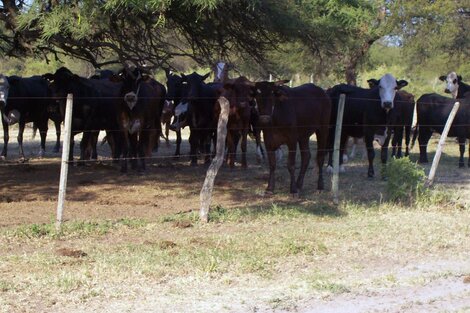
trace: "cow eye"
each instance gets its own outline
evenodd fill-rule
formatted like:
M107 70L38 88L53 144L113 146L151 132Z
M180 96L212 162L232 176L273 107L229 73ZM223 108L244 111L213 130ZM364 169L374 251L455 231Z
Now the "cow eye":
M259 89L257 89L256 92L257 94L261 94L261 90Z
M457 82L457 80L455 78L453 81L453 84L456 84Z

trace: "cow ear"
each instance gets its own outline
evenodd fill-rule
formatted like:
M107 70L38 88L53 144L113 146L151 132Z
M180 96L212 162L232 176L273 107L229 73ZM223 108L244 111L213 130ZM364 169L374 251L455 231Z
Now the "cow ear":
M460 75L457 76L459 82L463 81L462 76Z
M203 76L202 77L202 81L203 81L209 77L211 73L212 72L209 72Z
M370 90L371 89L374 87L379 85L380 81L376 79L371 79L367 80L367 82L369 86Z
M274 85L278 86L289 83L291 81L289 80L280 80L275 82L274 81Z
M408 82L405 80L399 80L401 81L397 81L397 88L398 90L408 85Z
M47 74L43 74L42 77L48 81L51 82L55 81L54 80L54 75L50 73L45 73Z
M444 81L448 80L447 79L447 76L445 75L443 75L439 77L439 80Z

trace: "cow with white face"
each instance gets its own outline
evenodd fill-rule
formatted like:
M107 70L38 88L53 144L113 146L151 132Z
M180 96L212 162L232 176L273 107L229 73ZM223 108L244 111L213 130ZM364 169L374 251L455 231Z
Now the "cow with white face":
M444 75L439 77L440 80L446 82L445 94L446 93L452 94L452 98L456 99L460 99L464 98L465 93L470 92L470 85L463 83L462 78L462 76L457 74L456 72L451 72L447 75Z
M404 80L397 81L393 75L386 74L378 80L374 79L368 80L370 89L361 88L356 86L341 84L329 89L328 92L333 104L332 117L330 121L330 125L335 125L337 116L339 98L341 94L346 94L342 132L340 144L340 155L344 154L345 149L348 137L359 138L363 137L366 145L369 165L367 174L369 178L374 176L373 160L375 156L373 145L373 141L377 140L382 147L382 162L385 163L387 159L387 154L389 133L388 126L395 109L395 101L397 101L397 90L409 84ZM327 171L332 172L332 153L335 135L335 128L331 126L330 130L328 150L330 151L330 155ZM342 157L339 162L342 163Z

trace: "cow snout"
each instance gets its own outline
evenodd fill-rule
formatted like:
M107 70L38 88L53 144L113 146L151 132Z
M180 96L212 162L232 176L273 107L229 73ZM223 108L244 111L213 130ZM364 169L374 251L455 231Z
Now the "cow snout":
M271 116L269 115L260 115L259 118L259 123L262 125L266 125L270 123L271 121Z
M444 92L450 94L451 92L447 87ZM1 99L0 98L0 100L1 100Z
M383 102L383 110L384 108L387 112L393 108L393 103L391 102Z

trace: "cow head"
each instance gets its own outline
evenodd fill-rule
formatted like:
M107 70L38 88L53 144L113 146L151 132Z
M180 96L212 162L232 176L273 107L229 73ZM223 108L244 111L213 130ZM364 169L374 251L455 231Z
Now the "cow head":
M123 84L122 86L121 93L123 97L124 102L131 111L133 110L136 105L138 101L139 92L141 83L149 81L151 79L149 75L144 73L141 69L134 67L125 66L123 70L120 71L119 75L121 78Z
M225 82L219 96L223 96L228 99L231 108L242 109L251 109L250 104L254 99L255 87L255 83L251 82L247 78L242 76L236 79L229 80Z
M447 93L451 94L454 99L456 99L458 94L459 84L462 80L462 76L456 74L456 72L451 72L447 75L444 75L439 77L440 80L446 82L445 94L446 93Z
M198 99L199 98L200 98L201 93L201 89L206 78L209 77L210 73L208 73L204 75L200 75L195 72L191 73L193 74L188 75L182 74L182 81L183 83L187 83L188 87L187 86L188 90L187 97L189 101L193 101Z
M408 82L404 80L397 81L393 75L389 74L385 74L380 80L372 79L367 80L371 89L378 88L381 102L381 107L387 112L394 108L394 99L397 91L408 84Z
M285 92L280 86L290 81L288 80L282 80L275 82L268 82L264 81L255 83L254 92L259 114L259 121L261 125L267 125L271 123L274 110L276 104L287 99L287 96Z

